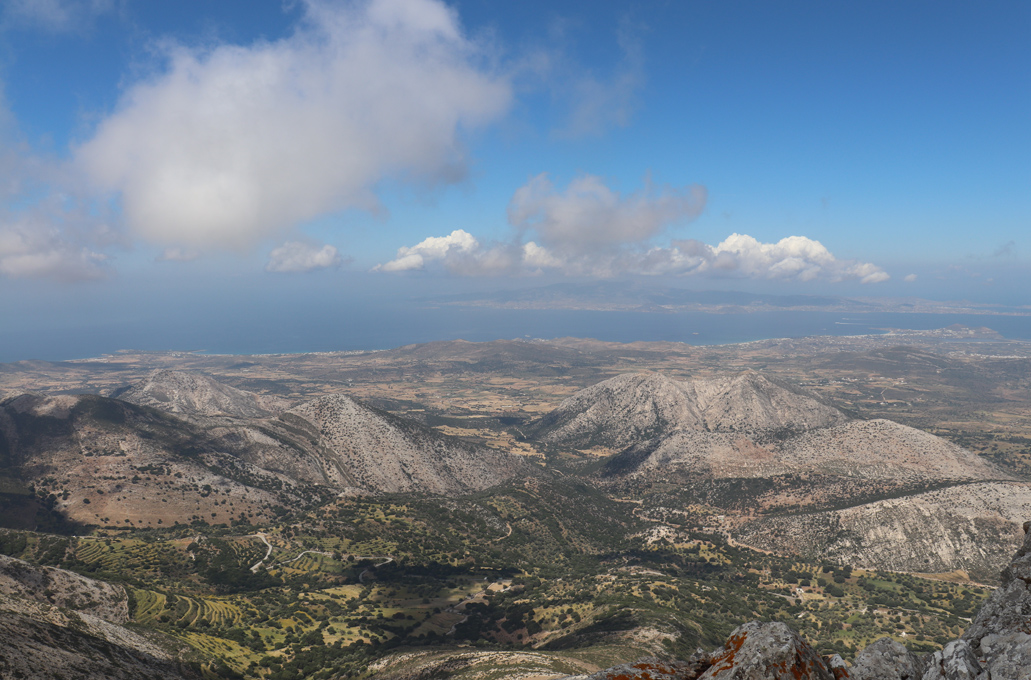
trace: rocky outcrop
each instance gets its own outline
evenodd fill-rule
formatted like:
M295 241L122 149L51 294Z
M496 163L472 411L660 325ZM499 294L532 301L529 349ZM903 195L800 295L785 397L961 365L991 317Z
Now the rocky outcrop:
M736 540L763 549L783 551L810 557L830 559L841 564L898 571L939 572L963 569L984 579L994 579L1023 541L1022 521L1031 514L1031 484L1016 482L984 482L966 484L857 505L845 509L761 518L740 526L735 533Z
M26 598L63 608L76 610L115 624L122 624L129 621L128 598L124 587L95 580L61 569L32 565L21 560L0 554L0 595Z
M290 407L289 401L273 396L261 395L231 387L205 375L169 370L158 370L143 380L116 394L118 399L139 405L146 406L183 416L217 416L224 415L248 418L262 418L278 415Z
M586 680L679 680L696 677L706 670L712 665L708 655L700 651L688 661L672 661L649 657L632 663L624 664L586 676L581 676Z
M825 662L810 645L786 625L778 622L770 623L751 622L743 625L734 630L722 650L715 651L710 659L711 666L699 676L699 680L797 680L801 678L816 680L833 680L834 676Z
M1003 572L1001 585L982 606L972 624L961 638L978 658L984 660L985 679L997 680L1013 678L1031 680L1031 533L1027 533L1024 542L1011 563ZM1031 522L1024 522L1025 533L1031 531Z
M919 680L921 664L917 657L898 642L889 638L882 638L858 653L851 669L843 666L850 680Z
M181 654L186 653L181 643L152 631L145 634L123 627L128 618L125 592L122 588L57 569L42 567L0 555L0 645L0 678L87 680L99 679L124 680L152 677L168 679L200 677L181 663Z
M783 623L747 623L734 630L723 648L708 654L700 651L688 661L667 661L648 659L607 669L590 676L590 680L861 680L1031 680L1031 533L1026 533L1024 543L1003 575L1003 583L983 605L973 623L962 637L947 644L940 650L919 658L894 639L882 638L859 652L850 666L837 655L822 657L803 639ZM1025 522L1025 532L1031 531L1031 522Z

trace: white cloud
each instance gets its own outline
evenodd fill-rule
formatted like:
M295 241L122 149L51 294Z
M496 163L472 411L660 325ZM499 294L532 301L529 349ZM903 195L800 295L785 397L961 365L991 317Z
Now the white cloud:
M912 282L916 281L918 277L915 273L911 273L911 274L906 275L903 280L906 282Z
M486 247L464 230L454 230L449 236L427 238L415 246L399 248L396 259L373 268L377 271L392 272L424 268L435 262L450 272L464 275L531 274L547 271L576 276L609 277L623 274L726 277L796 281L832 281L855 280L871 284L889 279L888 274L874 264L836 258L821 242L801 236L791 236L774 243L763 243L748 235L733 234L714 247L696 240L672 240L668 246L648 246L649 242L674 224L696 217L705 206L705 187L691 185L680 188L656 187L647 179L643 189L626 196L610 190L598 176L584 175L570 182L565 191L557 191L545 173L535 177L514 193L508 208L508 219L518 233L512 241ZM536 232L540 241L521 242L529 231Z
M545 248L531 241L523 245L522 250L522 261L524 265L531 270L542 270L559 268L563 266L563 261L554 255Z
M104 263L107 257L77 242L59 229L49 225L46 214L28 213L9 217L9 221L0 221L0 276L16 279L23 278L49 278L64 281L78 281L104 278L107 273Z
M272 250L265 268L269 272L287 273L304 272L339 266L343 261L336 248L327 244L319 248L299 242L287 242Z
M50 185L60 174L55 162L51 159L33 154L19 134L13 118L4 104L0 88L0 278L48 278L66 281L78 281L105 277L109 271L105 263L108 258L96 250L117 241L115 236L96 214L86 214L76 202L68 196L53 191Z
M638 248L630 247L593 253L559 254L534 242L502 244L487 248L465 231L457 230L447 237L430 238L411 248L400 248L396 260L374 267L375 271L392 272L427 268L432 263L438 263L450 272L465 275L532 274L548 271L566 275L604 277L623 275L655 275L725 277L806 282L855 280L864 283L875 283L887 280L889 275L873 264L835 258L820 242L804 237L792 236L775 243L762 243L750 236L734 234L715 246L692 240L673 241L668 247Z
M444 237L430 237L411 247L400 247L394 260L374 267L374 271L393 272L420 269L424 268L426 262L445 259L449 253L467 253L479 250L481 244L470 234L460 229Z
M508 81L483 66L476 45L464 37L455 12L438 0L371 0L344 4L308 0L305 23L288 39L244 47L225 45L206 50L175 46L168 49L168 71L130 87L114 113L98 125L95 136L75 151L77 167L103 190L119 197L126 223L135 234L157 243L199 248L243 248L321 215L349 208L376 209L375 186L386 177L434 184L454 182L466 173L461 130L490 122L505 112L512 96Z
M810 281L815 279L844 280L858 280L863 283L874 283L886 280L890 277L881 269L872 264L853 261L838 260L818 241L801 236L789 236L775 243L761 243L752 236L733 234L707 253L703 253L708 268L739 273L749 278L759 278Z
M674 223L686 221L697 216L705 206L706 192L704 186L694 185L677 188L666 186L657 187L646 180L644 189L625 196L608 188L600 177L586 174L571 181L564 192L557 191L546 174L539 174L514 193L508 208L508 219L518 230L534 230L546 246L569 256L598 251L625 244L641 243L661 233Z

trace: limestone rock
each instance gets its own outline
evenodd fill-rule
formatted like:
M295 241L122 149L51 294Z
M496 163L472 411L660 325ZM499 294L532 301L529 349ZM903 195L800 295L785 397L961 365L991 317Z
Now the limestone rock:
M983 670L969 643L964 640L956 640L947 644L944 649L933 653L930 658L920 680L973 680L981 675Z
M986 667L986 677L992 680L1031 680L1031 635L1021 632L1016 632L1006 635L998 636L990 635L981 640L981 646L989 660Z
M701 653L693 655L688 661L665 661L652 657L648 657L632 663L622 664L587 676L587 680L695 680L709 665L708 655Z
M826 658L826 665L831 672L835 680L850 680L850 668L840 655L834 654Z
M128 598L124 587L88 578L62 569L34 565L19 559L0 554L0 595L23 597L59 607L77 610L115 624L122 624L129 621Z
M735 629L722 650L712 654L712 666L699 677L703 680L834 680L834 675L813 648L785 624L750 622Z
M982 606L974 621L961 638L966 643L986 661L986 676L992 680L1031 680L1031 533L1027 533L1031 527L1031 522L1024 522L1024 529L1026 533L1024 541L1011 563L1002 573L1003 585L994 592Z
M889 638L881 638L864 649L856 656L854 664L847 677L851 680L919 680L919 663L917 657L898 642Z

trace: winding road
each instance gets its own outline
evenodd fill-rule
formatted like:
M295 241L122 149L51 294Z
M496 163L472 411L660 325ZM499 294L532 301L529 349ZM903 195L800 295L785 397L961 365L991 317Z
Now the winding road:
M256 573L258 570L270 556L273 549L272 545L268 541L266 535L263 533L256 533L258 534L251 535L259 538L267 547L267 551L264 557L250 568L252 573Z

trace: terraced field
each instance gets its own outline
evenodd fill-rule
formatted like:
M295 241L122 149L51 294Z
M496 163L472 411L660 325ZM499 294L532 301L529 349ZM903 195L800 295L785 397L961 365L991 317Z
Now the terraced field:
M75 543L74 556L97 571L123 575L146 576L171 576L187 573L190 567L190 558L186 550L187 540L150 542L129 538L107 539L80 539Z

